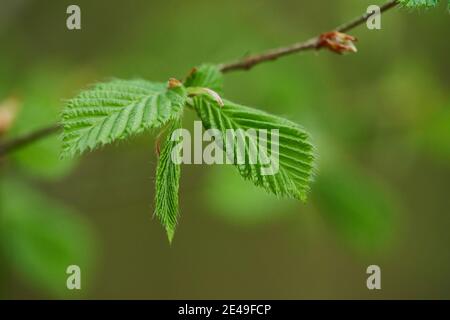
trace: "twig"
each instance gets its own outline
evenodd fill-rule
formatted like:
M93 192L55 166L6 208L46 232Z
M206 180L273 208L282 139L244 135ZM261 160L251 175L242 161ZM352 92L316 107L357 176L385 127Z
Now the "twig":
M0 143L0 157L8 153L25 146L35 141L57 132L60 128L60 124L55 124L45 128L40 129L14 139Z
M355 19L336 28L336 31L342 32L346 32L366 22L374 13L365 13L365 14ZM398 0L391 0L384 4L384 5L380 6L380 13L382 13L400 4Z
M303 51L312 50L317 50L321 48L320 43L320 35L306 41L297 43L287 46L269 50L260 54L249 56L243 59L228 63L220 64L219 66L220 70L224 73L240 70L248 70L255 66L264 62L272 61L284 56ZM54 125L35 131L23 136L7 141L0 143L0 157L14 150L18 149L35 141L57 132L60 128L60 125ZM374 13L366 13L338 27L331 31L346 32L366 22ZM380 11L384 12L398 5L399 4L398 0L391 0L380 7Z
M224 73L237 70L248 70L256 65L264 62L276 60L277 58L303 51L320 49L320 35L306 41L293 44L289 46L272 49L266 52L246 57L244 59L220 65L220 70ZM356 18L351 21L340 26L331 31L346 32L366 22L374 13L366 13ZM386 11L398 5L399 4L398 0L391 0L380 7L380 12Z

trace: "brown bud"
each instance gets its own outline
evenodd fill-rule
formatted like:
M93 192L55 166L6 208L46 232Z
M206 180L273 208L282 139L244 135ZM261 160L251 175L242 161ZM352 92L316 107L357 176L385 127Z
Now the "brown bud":
M354 44L357 40L356 38L347 34L335 31L331 32L324 33L319 36L318 44L317 45L317 49L323 48L327 48L332 51L341 54L347 52L357 52L357 49Z
M182 82L177 79L174 78L170 78L168 81L168 88L170 89L182 86Z

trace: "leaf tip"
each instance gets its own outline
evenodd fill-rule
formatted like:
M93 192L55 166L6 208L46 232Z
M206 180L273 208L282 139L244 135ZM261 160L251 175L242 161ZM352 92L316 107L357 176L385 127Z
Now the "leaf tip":
M171 246L173 241L175 230L173 228L168 227L166 228L166 232L168 239L169 243Z

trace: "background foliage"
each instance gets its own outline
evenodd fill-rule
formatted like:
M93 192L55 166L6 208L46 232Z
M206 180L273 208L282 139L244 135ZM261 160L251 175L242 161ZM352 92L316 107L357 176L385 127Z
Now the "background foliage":
M339 56L324 52L297 55L258 67L250 72L238 72L225 76L226 97L299 122L312 134L319 156L319 171L306 204L294 201L280 200L241 180L235 169L227 166L184 166L180 189L181 225L170 249L158 223L153 219L154 136L144 134L134 141L106 147L76 161L59 161L60 142L54 136L1 160L0 210L2 214L0 292L7 298L76 297L63 289L67 261L76 261L85 271L83 297L91 298L446 298L450 297L448 230L450 224L448 191L450 184L449 43L445 40L450 20L443 0L435 10L394 10L383 16L381 31L370 31L362 27L353 32L359 39L357 55ZM206 62L220 62L313 36L361 13L372 1L275 1L157 1L131 0L125 7L121 1L77 1L82 9L82 31L68 31L65 27L67 1L47 2L27 0L0 2L0 103L14 96L21 110L10 137L57 121L63 100L74 96L87 84L115 77L156 79L183 78L193 66ZM383 290L375 295L365 288L365 270L368 264L379 264L383 271ZM183 125L189 129L196 115L188 113Z

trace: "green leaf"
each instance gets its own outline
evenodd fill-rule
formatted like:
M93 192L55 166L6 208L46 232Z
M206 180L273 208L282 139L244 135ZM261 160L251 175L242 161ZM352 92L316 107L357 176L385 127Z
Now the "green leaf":
M115 80L111 82L97 84L91 89L80 93L76 98L69 100L63 114L63 156L73 156L98 147L139 133L147 129L160 127L173 118L178 116L181 111L186 99L186 92L183 86L168 89L165 83L153 83L142 80Z
M67 276L66 270L69 265L78 265L82 271L82 288L86 289L85 284L90 282L85 281L90 272L94 256L95 243L90 229L80 215L62 204L46 197L33 188L12 179L6 179L0 182L0 218L3 223L1 227L2 245L6 253L8 262L12 264L13 269L20 273L28 279L29 283L42 290L58 296L66 296L74 293L67 290L66 283Z
M224 100L224 106L220 108L216 103L204 97L194 97L194 106L206 129L218 129L224 138L223 146L230 145L230 141L226 141L226 129L241 129L245 130L252 129L265 129L269 131L273 129L279 129L279 145L272 144L271 139L267 138L267 150L273 150L274 146L279 148L278 153L272 153L278 159L279 171L271 175L263 173L263 165L259 162L252 165L248 159L249 152L256 148L250 139L245 139L245 151L246 159L245 164L236 164L242 177L252 181L255 185L260 186L276 195L294 198L305 201L314 170L314 160L313 147L309 141L309 136L302 127L288 120L251 108L243 106ZM239 155L238 144L234 143L234 155ZM268 152L264 156L271 158ZM258 137L260 142L262 137Z
M223 76L219 69L216 65L206 64L202 65L193 69L193 70L184 83L186 87L201 87L208 88L220 94L223 92Z
M172 242L176 226L179 209L178 195L179 191L179 184L181 169L179 164L175 164L172 160L172 151L174 147L178 142L171 139L172 134L176 129L181 128L181 119L176 119L172 124L171 128L160 154L156 174L155 207L155 214L158 218L166 230L169 242Z
M400 3L404 6L410 8L429 8L437 6L439 2L439 0L399 0Z

